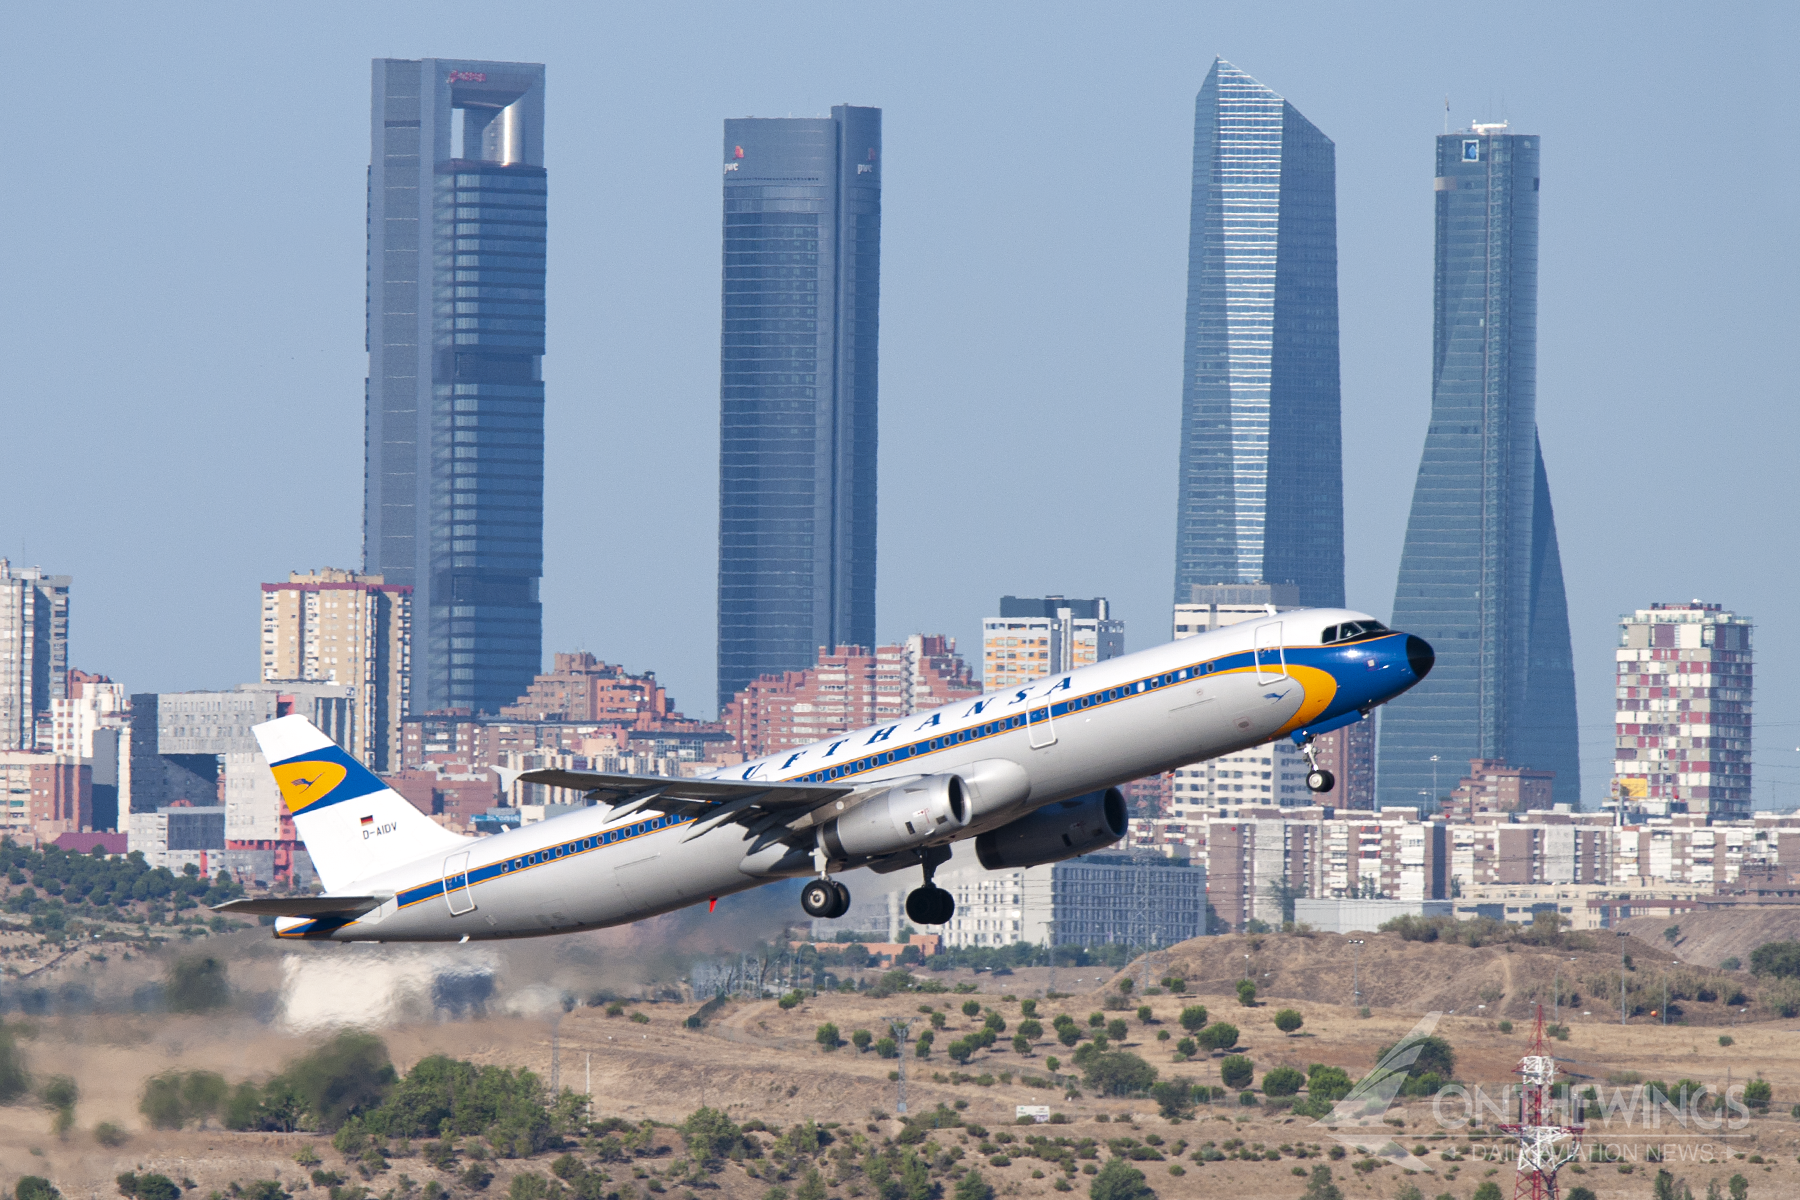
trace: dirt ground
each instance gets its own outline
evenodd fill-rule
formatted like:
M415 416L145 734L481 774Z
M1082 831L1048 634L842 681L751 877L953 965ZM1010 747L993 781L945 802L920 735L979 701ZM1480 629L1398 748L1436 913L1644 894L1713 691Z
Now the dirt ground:
M1715 967L1727 958L1736 957L1747 969L1752 951L1766 942L1800 940L1800 906L1750 906L1693 912L1679 918L1657 917L1629 918L1619 924L1635 938L1673 951L1674 956L1687 962ZM1664 934L1672 925L1680 930L1671 944Z
M1047 990L1037 970L979 977L977 1000L1004 1016L1009 1033L963 1069L994 1081L953 1083L943 1046L980 1023L962 1015L960 994L825 995L784 1011L773 1001L733 1001L702 1030L684 1028L692 1003L640 1004L647 1026L583 1005L542 1015L399 1021L380 1031L401 1071L431 1052L532 1069L592 1098L597 1115L675 1124L703 1103L780 1127L808 1118L874 1137L898 1132L895 1062L846 1047L827 1053L814 1040L819 1023L836 1023L843 1036L909 1017L925 1029L924 1004L948 1013L929 1061L906 1055L906 1097L912 1113L964 1101L963 1119L1013 1133L1014 1105L1045 1104L1069 1122L1028 1132L1096 1139L1161 1136L1165 1155L1179 1139L1291 1148L1276 1161L1137 1162L1163 1197L1298 1196L1306 1181L1293 1173L1325 1162L1347 1197L1391 1197L1405 1184L1464 1200L1490 1175L1510 1195L1514 1175L1503 1145L1466 1137L1460 1102L1411 1101L1387 1112L1391 1123L1360 1132L1236 1105L1202 1106L1193 1121L1171 1124L1146 1100L1065 1097L1061 1089L1025 1081L1047 1076L1046 1056L1068 1052L1049 1040L1021 1058L1008 1043L1024 997ZM1433 1030L1455 1046L1459 1080L1496 1088L1508 1081L1527 1043L1530 996L1560 971L1600 967L1564 953L1404 943L1392 935L1369 935L1358 952L1342 938L1238 935L1183 944L1150 963L1151 975L1186 974L1188 992L1132 999L1151 1005L1154 1023L1141 1025L1134 1012L1101 1009L1114 978L1099 970L1058 969L1057 987L1077 994L1038 1002L1040 1020L1065 1011L1084 1024L1093 1010L1129 1021L1128 1042L1167 1078L1220 1083L1217 1058L1173 1062L1180 1008L1198 1002L1240 1029L1239 1046L1258 1070L1323 1062L1358 1076L1431 1010L1441 1011ZM198 1200L234 1181L278 1177L295 1187L304 1180L292 1156L305 1146L342 1170L325 1137L146 1129L135 1108L145 1079L166 1069L212 1069L234 1080L265 1078L325 1035L238 1013L227 1016L101 1015L33 1019L21 1041L34 1072L72 1074L81 1090L76 1133L59 1142L45 1110L27 1105L0 1109L0 1188L28 1173L49 1176L70 1200L115 1195L114 1175L144 1168L195 1182ZM1635 1160L1630 1175L1607 1163L1563 1174L1563 1190L1584 1183L1605 1200L1648 1197L1655 1167L1641 1161L1647 1145L1666 1145L1671 1169L1702 1196L1708 1180L1744 1172L1753 1198L1800 1196L1800 1123L1787 1114L1800 1099L1800 1021L1748 1020L1730 1027L1723 1011L1684 1026L1617 1022L1616 1011L1565 1012L1571 1036L1549 1046L1576 1083L1690 1078L1722 1087L1760 1075L1773 1086L1774 1106L1739 1130L1598 1130L1594 1139ZM1049 1194L1060 1172L1033 1158L1015 1156L1009 1166L981 1168L1002 1196ZM1379 1150L1390 1138L1407 1148L1426 1146L1428 1168L1409 1178L1391 1164L1358 1173L1356 1144ZM416 1159L399 1159L370 1185L377 1194L436 1179L462 1200L462 1186ZM730 1200L761 1200L771 1184L734 1164L715 1178ZM487 1196L503 1195L514 1170L546 1172L548 1158L501 1165ZM115 1150L97 1144L91 1130L108 1119L127 1127L131 1140ZM611 1167L625 1200L652 1200L628 1167ZM1335 1132L1351 1147L1344 1159L1294 1157L1292 1147L1335 1147ZM1247 970L1261 983L1258 1006L1241 1007L1232 988ZM1305 1024L1294 1037L1276 1031L1272 1015L1285 1006L1300 1010ZM963 1130L940 1130L931 1139L980 1160ZM1372 1013L1364 1019L1350 1003L1352 958L1358 991ZM641 1164L660 1171L679 1152ZM1457 1146L1463 1161L1445 1162L1443 1147ZM1508 1014L1516 1026L1503 1035L1497 1021Z

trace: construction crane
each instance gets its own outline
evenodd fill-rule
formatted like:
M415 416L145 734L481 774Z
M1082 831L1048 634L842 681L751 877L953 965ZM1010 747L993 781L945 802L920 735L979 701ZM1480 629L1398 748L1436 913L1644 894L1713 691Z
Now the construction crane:
M1555 1114L1553 1092L1557 1064L1545 1044L1543 1010L1540 1002L1536 1007L1534 1038L1516 1070L1522 1076L1518 1123L1502 1124L1501 1129L1516 1138L1518 1146L1514 1200L1559 1200L1557 1174L1561 1165L1577 1157L1585 1126L1580 1123L1564 1125L1551 1123Z

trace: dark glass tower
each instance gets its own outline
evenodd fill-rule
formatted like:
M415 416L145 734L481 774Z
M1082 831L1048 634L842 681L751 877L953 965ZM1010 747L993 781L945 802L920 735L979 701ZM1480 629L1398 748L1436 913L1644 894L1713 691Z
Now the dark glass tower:
M1579 805L1579 763L1572 652L1555 523L1535 418L1539 139L1480 124L1469 132L1442 136L1437 140L1435 316L1432 413L1414 494L1393 609L1393 624L1432 642L1438 656L1430 678L1384 708L1380 734L1379 788L1383 804L1415 804L1433 788L1432 755L1438 755L1437 790L1445 794L1476 757L1555 771L1554 800Z
M1344 595L1343 525L1336 257L1334 144L1283 98L1224 60L1216 60L1197 97L1191 217L1175 582L1176 603L1189 603L1193 586L1261 582L1296 585L1302 605L1341 606Z
M820 646L874 645L881 111L838 105L828 119L738 119L725 121L721 413L718 689L721 708L757 675L812 666Z
M543 389L546 173L543 164L543 66L473 60L377 60L373 64L372 154L368 186L367 341L370 365L366 388L364 570L414 588L411 693L414 712L457 706L492 712L523 694L540 665L543 502Z

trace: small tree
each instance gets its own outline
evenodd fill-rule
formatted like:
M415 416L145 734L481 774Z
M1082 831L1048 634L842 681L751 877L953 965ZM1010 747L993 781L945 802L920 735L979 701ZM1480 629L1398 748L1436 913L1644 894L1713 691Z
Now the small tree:
M1191 1034L1197 1033L1207 1024L1208 1010L1202 1005L1191 1005L1183 1008L1179 1017L1179 1022L1184 1029Z
M1236 986L1236 991L1239 1003L1246 1007L1254 1007L1256 1003L1256 985L1248 979L1239 980Z
M1229 1049L1235 1045L1239 1036L1239 1030L1233 1025L1223 1022L1219 1022L1208 1026L1201 1030L1198 1036L1200 1046L1210 1051Z
M824 1178L816 1167L809 1167L794 1193L794 1200L826 1200L827 1188Z
M1771 1085L1764 1079L1752 1079L1745 1084L1743 1099L1746 1106L1759 1111L1765 1111L1769 1108L1772 1098Z
M1126 1021L1122 1019L1113 1019L1106 1024L1106 1036L1113 1041L1122 1042L1127 1038L1128 1030Z
M1157 1102L1161 1115L1172 1120L1183 1118L1192 1112L1195 1105L1192 1087L1186 1081L1164 1080L1155 1084L1150 1090L1152 1098Z
M1663 937L1672 945L1680 938L1680 927L1677 923L1666 928L1663 932Z
M1728 1194L1732 1200L1747 1200L1748 1192L1748 1180L1743 1174L1734 1174L1727 1182Z
M59 1139L66 1140L74 1122L74 1109L79 1093L74 1080L70 1076L58 1075L50 1078L39 1091L39 1100L54 1112L52 1126Z
M1476 1189L1472 1196L1472 1200L1503 1200L1503 1194L1497 1182L1490 1180L1486 1180Z
M864 1052L868 1049L873 1039L871 1032L865 1029L859 1029L852 1032L851 1039L852 1044L859 1053Z
M1136 1013L1137 1018L1141 1024L1150 1024L1153 1019L1153 1013L1152 1008L1148 1005L1140 1005Z
M1250 1087L1253 1076L1253 1063L1246 1055L1229 1055L1220 1062L1221 1081L1228 1087L1242 1089Z
M703 1106L689 1115L681 1127L681 1134L691 1156L704 1166L715 1168L727 1157L736 1157L742 1154L744 1147L743 1132L723 1111Z
M834 1051L842 1044L838 1027L834 1024L829 1022L818 1025L815 1035L816 1042L826 1051Z
M165 1003L173 1012L202 1012L223 1006L229 1001L229 987L226 963L211 956L182 957L171 965L165 983Z
M1123 1158L1114 1157L1107 1162L1090 1183L1089 1194L1091 1200L1153 1200L1155 1193L1147 1184L1143 1173L1130 1165L1129 1161Z
M1294 1067L1281 1066L1265 1072L1262 1083L1262 1089L1265 1094L1272 1097L1294 1096L1306 1082L1306 1076Z
M966 1038L954 1040L949 1044L946 1051L949 1056L959 1064L966 1064L975 1051L979 1047L979 1043Z
M980 1002L974 999L968 999L961 1006L962 1013L967 1017L973 1018L979 1014L981 1010L981 1006Z
M1314 1167L1307 1185L1301 1196L1301 1200L1343 1200L1341 1189L1332 1181L1330 1167L1321 1164Z
M1129 996L1133 990L1134 982L1129 976L1119 978L1116 984L1117 990L1123 995Z
M1300 1012L1291 1008L1278 1011L1274 1016L1273 1021L1278 1030L1286 1034L1292 1034L1303 1026L1303 1018Z
M971 1169L958 1181L954 1190L954 1200L991 1200L993 1189L985 1180L979 1171Z
M14 1193L15 1200L60 1200L61 1192L46 1178L33 1175L27 1175L20 1178L15 1186Z

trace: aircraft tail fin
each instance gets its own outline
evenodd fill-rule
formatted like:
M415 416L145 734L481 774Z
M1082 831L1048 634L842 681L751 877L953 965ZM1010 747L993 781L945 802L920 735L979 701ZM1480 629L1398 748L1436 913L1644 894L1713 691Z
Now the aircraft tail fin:
M433 822L302 716L290 715L254 727L253 732L298 832L328 893L349 892L353 883L439 851L448 851L468 841Z

